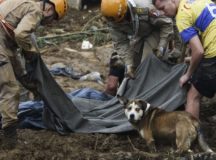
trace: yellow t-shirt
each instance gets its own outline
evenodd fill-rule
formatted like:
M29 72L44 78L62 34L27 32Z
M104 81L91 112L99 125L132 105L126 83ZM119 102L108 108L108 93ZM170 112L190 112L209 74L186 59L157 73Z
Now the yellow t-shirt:
M216 14L216 4L215 4L210 0L181 0L179 6L177 14L176 19L177 26L183 41L186 43L193 37L197 34L199 36L205 52L204 55L205 58L211 58L216 56L216 18L215 20Z

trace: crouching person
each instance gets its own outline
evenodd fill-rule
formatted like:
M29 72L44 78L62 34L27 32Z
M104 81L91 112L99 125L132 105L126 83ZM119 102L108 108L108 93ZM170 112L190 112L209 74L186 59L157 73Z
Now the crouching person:
M173 20L160 14L154 7L151 0L118 0L102 0L101 5L101 11L103 16L107 19L113 43L115 53L111 56L110 65L110 71L106 88L105 92L112 95L115 95L120 81L122 80L122 77L127 76L130 78L135 78L135 71L137 67L140 63L142 59L144 44L146 40L154 31L159 32L159 42L155 46L155 53L158 57L162 59L164 55L168 43L173 36ZM122 62L116 64L117 62ZM122 64L122 66L119 65Z
M17 140L17 133L16 131L18 122L17 118L17 114L19 101L19 93L20 93L18 84L16 80L16 76L22 77L24 75L17 75L20 62L14 62L18 59L14 58L17 50L19 48L23 51L26 61L31 62L32 58L39 53L35 44L30 35L35 31L39 24L43 25L51 22L55 19L57 20L63 17L67 10L67 4L66 0L50 0L40 1L36 2L31 0L6 0L1 3L0 8L0 110L2 117L3 141L2 147L5 149L12 149L16 146Z

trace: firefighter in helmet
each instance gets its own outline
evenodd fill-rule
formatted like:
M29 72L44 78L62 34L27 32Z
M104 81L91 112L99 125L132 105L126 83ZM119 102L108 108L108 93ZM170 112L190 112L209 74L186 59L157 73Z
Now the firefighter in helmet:
M114 52L111 57L110 62L110 70L107 84L105 92L112 95L115 95L119 84L125 76L129 76L131 78L135 78L134 73L137 67L141 61L145 42L153 33L157 32L159 36L156 44L153 40L150 43L152 48L157 57L161 59L165 59L165 54L167 50L168 42L172 40L174 36L179 34L174 34L174 23L173 19L164 16L162 12L156 10L152 3L152 0L102 0L101 5L101 12L103 16L107 19L113 43L114 48ZM176 48L172 50L180 54L181 47L181 42L178 36L175 44Z
M42 25L50 23L54 20L59 20L66 14L68 7L66 0L46 0L42 1L24 0L2 0L0 7L0 111L2 118L3 140L2 147L7 149L11 149L15 147L17 142L17 115L19 100L19 93L20 95L19 85L16 79L21 79L26 73L19 68L21 68L20 63L16 58L17 48L21 49L24 55L26 62L31 63L34 56L40 54L34 40L32 38L32 34L37 28L40 24Z

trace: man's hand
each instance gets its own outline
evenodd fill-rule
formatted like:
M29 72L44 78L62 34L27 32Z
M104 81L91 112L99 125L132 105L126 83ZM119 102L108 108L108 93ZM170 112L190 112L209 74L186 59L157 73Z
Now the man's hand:
M131 79L135 79L135 71L136 71L135 67L134 67L131 65L126 65L126 70L125 77L127 77Z
M191 59L191 57L185 57L184 62L186 63L190 63Z
M179 49L175 48L171 50L172 51L168 53L168 58L171 59L177 59L181 57L181 51Z
M27 51L22 50L22 53L26 61L26 62L30 63L34 61L38 58L39 55L40 57L40 53L34 52L29 52L31 51L25 52Z
M180 87L183 87L185 83L186 84L190 78L190 77L187 73L185 74L181 77L179 81Z
M165 15L163 14L165 13L154 8L153 8L149 10L149 16L152 17L157 17Z
M154 49L153 50L154 53L161 61L164 55L164 48L159 46L158 48Z

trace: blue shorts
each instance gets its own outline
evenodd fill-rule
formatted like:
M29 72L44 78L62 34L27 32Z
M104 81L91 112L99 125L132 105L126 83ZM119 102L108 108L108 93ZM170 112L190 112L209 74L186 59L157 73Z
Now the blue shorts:
M199 92L200 94L209 98L212 98L216 92L216 57L212 58L206 58L202 59L199 65L193 75L192 74L191 82L194 86Z

